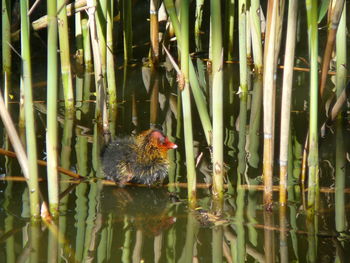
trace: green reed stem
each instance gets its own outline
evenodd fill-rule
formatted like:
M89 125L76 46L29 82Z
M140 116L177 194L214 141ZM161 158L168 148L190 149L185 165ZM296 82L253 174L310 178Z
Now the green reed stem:
M107 15L107 0L96 0L96 12L94 13L95 17L97 33L101 59L100 61L102 70L103 77L103 81L106 82L106 70L107 72L106 65L106 37Z
M47 135L46 139L47 161L48 190L50 210L52 216L56 217L58 213L59 197L58 175L57 168L58 164L57 155L58 144L57 139L57 99L58 89L57 58L57 19L56 15L57 11L57 5L56 1L49 0L47 1L48 27L48 45L47 74L48 78L47 83Z
M244 175L246 163L246 151L245 153L246 136L247 107L248 89L248 78L247 55L247 34L246 29L247 25L246 4L246 0L239 0L238 4L238 8L239 12L238 15L239 37L239 54L240 84L240 102L239 125L239 142L238 147L239 151L238 158L238 176L241 178L238 178L239 183L242 183L242 176Z
M200 48L201 46L200 42L201 36L201 29L203 17L204 1L205 0L196 0L196 4L195 19L195 27L194 31L196 44L196 48Z
M84 60L85 70L88 72L92 72L93 68L92 63L91 44L89 30L88 23L88 19L84 18L81 20L82 30L83 42L83 46L84 56L83 54ZM84 98L86 95L87 94L84 94Z
M75 84L75 98L76 102L75 107L81 109L83 98L83 93L84 89L83 82L83 78L81 77L83 70L84 59L83 54L84 54L83 47L82 25L81 20L81 12L77 12L74 17L75 17L75 50L74 61L76 69ZM76 112L76 118L79 120L82 112L80 110Z
M76 47L75 56L75 60L79 67L80 67L83 65L84 59L84 54L83 47L84 49L83 40L82 28L81 15L82 15L81 12L77 12L75 15L75 41Z
M235 5L235 0L226 0L225 17L225 47L227 54L227 60L233 60L234 56L234 35Z
M308 215L313 217L316 206L316 197L319 191L319 185L318 183L319 179L318 142L318 60L318 40L317 7L317 0L306 0L307 19L308 27L309 57L310 55L310 104L309 137L309 148L308 165L309 171L308 188Z
M288 17L288 22L284 65L285 66L283 74L283 84L282 99L281 120L280 155L280 205L286 205L287 199L287 170L289 165L288 162L288 151L289 145L290 125L291 101L292 95L293 73L294 60L296 32L296 28L298 5L298 0L289 0Z
M254 71L253 90L252 97L250 118L249 129L249 150L250 156L248 160L250 165L256 168L258 167L259 159L260 161L259 148L260 137L258 134L260 129L261 115L263 76L262 74L263 72L262 47L260 19L260 1L256 0L257 1L251 1L251 5L249 14L251 22L250 30L251 30L252 45L254 64Z
M200 87L199 82L197 78L195 69L191 60L189 58L189 80L191 87L191 89L199 114L208 145L211 146L212 144L212 127L209 115L207 108L207 105L205 97ZM174 4L172 0L164 0L165 7L169 15L177 37L178 43L181 50L181 42L180 35L181 33L179 20L178 20Z
M213 78L212 93L214 98L212 102L213 120L213 190L214 198L221 200L223 197L223 178L224 174L223 159L223 133L224 129L223 124L223 57L222 34L221 15L221 1L211 0L210 5L211 9L212 41L212 66Z
M29 167L29 179L28 183L29 187L30 211L33 220L40 218L39 188L38 179L37 157L35 124L33 106L32 86L31 63L30 38L29 22L27 1L24 0L20 2L21 26L21 46L22 68L22 74L21 78L23 82L24 94L24 100L26 132L27 148L27 152Z
M132 1L128 0L123 0L122 3L122 7L123 27L123 31L124 39L123 37L124 43L124 59L126 63L133 57L132 42L132 34L133 36L132 27Z
M223 235L223 227L224 226L221 225L213 227L212 232L212 262L216 262L218 263L223 262L223 240L224 242Z
M90 30L91 41L92 45L94 69L95 82L96 92L96 101L95 116L97 123L102 124L105 134L108 134L108 121L106 99L105 89L106 82L104 76L105 71L103 71L103 65L102 61L103 59L101 54L100 45L97 26L96 17L95 13L97 12L96 7L96 1L92 0L88 0L87 3L89 8L88 11Z
M114 1L112 0L108 0L107 5L107 58L106 56L107 64L107 77L109 101L109 107L112 112L112 116L117 109L117 100L116 79L115 74L114 55L113 50L114 52L113 43L113 17Z
M10 47L11 41L11 0L2 0L2 75L4 91L4 97L6 108L8 108L9 91L11 88L11 64L12 66L11 59L11 51Z
M181 87L181 83L179 83L180 86L182 98L182 102L184 129L185 145L186 157L187 173L188 189L188 196L190 204L193 206L195 205L196 195L196 175L194 158L193 145L193 131L192 124L191 101L190 96L189 73L189 0L182 0L181 3L180 13L181 19L181 68L182 76L184 83L184 87Z
M69 37L68 30L68 24L65 0L57 0L57 6L59 13L57 14L57 18L59 22L58 24L59 38L59 42L61 65L62 83L64 92L65 106L67 111L74 112L74 98L72 77L72 73L70 59Z
M342 232L346 230L347 223L346 221L345 200L345 196L344 191L346 184L346 154L344 142L344 137L342 124L343 122L342 114L338 114L336 121L336 163L335 196L335 215L336 229L338 232ZM337 33L336 40L336 50L337 54L336 67L337 67L336 74L336 93L338 99L346 87L347 75L347 50L346 45L347 41L346 32L346 6L344 6Z

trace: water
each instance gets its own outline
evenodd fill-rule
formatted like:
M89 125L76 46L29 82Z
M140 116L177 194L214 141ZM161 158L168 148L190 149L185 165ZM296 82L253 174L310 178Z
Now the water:
M350 215L347 203L349 191L339 194L344 196L344 205L335 204L334 183L335 135L329 133L321 142L321 191L319 211L314 221L307 221L305 209L305 196L301 193L298 183L289 187L289 202L285 210L278 205L278 191L274 196L275 203L272 211L267 211L262 207L262 189L246 190L247 180L252 184L261 183L261 139L259 135L257 152L248 154L243 164L245 168L245 188L232 191L230 186L226 193L222 214L217 214L209 189L205 183L210 181L211 169L210 158L201 129L195 129L195 151L197 156L204 152L198 167L198 180L202 187L198 189L198 201L196 210L188 209L187 190L184 185L173 185L155 188L130 186L120 188L103 181L99 165L99 152L103 146L98 143L101 134L93 120L94 104L89 101L78 106L75 121L60 117L60 165L90 179L80 183L62 174L61 191L67 193L61 198L60 216L52 227L42 224L30 224L29 215L28 189L23 181L2 180L0 184L1 198L0 220L1 224L0 247L0 262L192 262L220 262L221 257L224 262L334 262L346 262L350 257L349 230L346 222ZM117 121L110 127L115 127L114 134L130 134L148 128L151 119L169 135L180 146L177 150L168 152L171 163L168 175L174 180L186 183L185 157L182 139L175 139L176 119L173 95L162 86L158 95L159 104L156 114L150 110L152 103L142 80L142 67L136 67L127 73L133 77L124 82L125 94L131 91L119 105ZM227 109L233 114L226 119L225 159L229 181L235 187L237 178L238 160L238 128L232 116L237 117L237 109ZM300 155L297 141L304 136L302 123L306 121L305 112L297 112L293 114L294 120L292 174L300 174ZM37 107L39 157L45 160L45 112L38 103ZM17 162L12 158L1 156L2 178L21 178ZM345 211L345 229L337 232L336 220L340 220L336 209ZM40 172L44 180L41 184L42 193L46 197L45 167L41 167ZM165 74L160 74L158 83L164 83ZM344 128L345 135L350 132ZM137 100L128 100L134 96ZM346 180L350 179L347 172Z

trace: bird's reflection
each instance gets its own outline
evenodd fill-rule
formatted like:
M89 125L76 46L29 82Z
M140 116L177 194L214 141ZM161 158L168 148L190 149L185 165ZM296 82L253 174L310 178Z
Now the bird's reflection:
M128 186L123 188L113 187L109 187L105 189L103 208L105 212L112 213L114 214L116 219L121 219L125 216L128 216L135 227L143 232L147 235L155 236L167 229L176 221L175 217L169 215L172 205L170 200L171 198L167 190L160 188L139 187L133 186Z

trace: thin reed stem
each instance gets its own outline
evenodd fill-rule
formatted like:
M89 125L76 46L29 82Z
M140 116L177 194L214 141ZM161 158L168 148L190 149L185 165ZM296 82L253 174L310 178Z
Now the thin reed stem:
M57 15L57 19L59 20L58 26L59 36L59 41L61 65L62 85L63 85L65 104L66 109L70 112L74 112L74 98L72 77L72 73L70 59L69 35L68 32L68 24L66 8L65 0L57 0L57 8L61 8L60 9Z
M52 216L54 217L58 216L59 194L58 175L57 168L58 164L57 153L58 146L57 137L57 104L58 84L57 65L58 67L57 58L57 19L56 15L57 11L57 5L56 1L49 0L47 1L48 13L48 45L47 74L48 78L47 83L47 133L46 140L47 160L48 164L47 168L48 182L48 190L50 211Z
M223 196L223 178L224 174L223 159L223 133L224 129L223 124L223 53L222 36L221 13L221 1L211 0L210 3L211 10L212 42L212 63L213 81L212 90L214 100L212 101L213 123L213 194L215 199L222 200Z
M268 4L267 25L267 29L265 43L264 60L263 91L264 123L264 137L263 170L264 185L265 189L264 194L264 205L268 210L272 205L272 187L273 183L272 178L273 174L274 138L274 95L275 91L274 89L275 57L275 48L276 28L277 18L278 0L270 0Z
M286 205L287 199L287 178L288 162L288 149L289 145L290 125L291 100L292 96L292 87L293 75L294 57L295 49L296 29L298 5L298 0L289 0L288 16L287 39L286 38L285 57L284 64L285 66L283 74L283 87L282 98L281 121L280 149L280 185L281 189L280 194L280 205Z
M336 229L339 233L345 231L347 226L345 204L346 201L344 192L346 184L346 152L344 143L343 120L341 112L337 117L336 122L336 167L335 176L336 174L335 183L335 217ZM336 50L337 58L336 65L337 69L336 82L336 93L338 99L346 87L347 77L346 79L347 71L347 53L346 42L347 44L346 35L346 6L344 6L336 38Z
M198 80L194 66L190 58L189 61L189 78L191 89L198 111L204 132L208 145L211 146L212 144L212 127L207 107L206 99L201 89L200 90L200 85ZM172 0L164 0L165 6L171 20L175 33L177 37L178 45L181 49L180 28L179 20L178 20L174 4Z
M133 57L132 42L132 1L128 0L122 0L122 15L123 21L124 49L124 59L126 63Z
M314 213L317 208L317 198L319 191L319 171L318 148L318 35L317 12L317 0L306 0L306 4L308 28L308 34L309 52L311 68L310 71L310 101L309 134L309 147L308 166L309 170L308 185L309 190L308 193L308 198L307 207L308 217L313 217Z
M6 108L8 107L9 91L11 88L11 65L12 67L11 58L11 51L10 47L11 43L11 0L2 0L2 76L4 91L4 97Z
M114 0L108 0L107 13L107 58L106 56L107 62L107 83L109 99L109 108L111 112L110 116L111 115L115 115L116 114L117 106L117 98L116 81L115 70L114 59L113 26L113 16Z
M181 68L182 76L183 80L179 82L182 98L184 130L187 171L188 191L188 196L190 204L193 208L195 206L196 196L196 175L194 158L193 145L193 133L192 122L191 101L190 96L189 73L189 0L182 0L181 3L180 13L181 19ZM184 85L183 87L180 85Z
M22 74L21 78L23 82L24 92L24 101L26 133L27 149L29 175L29 179L28 183L29 187L30 211L32 219L36 220L40 218L39 188L38 179L37 154L35 125L33 105L32 86L31 54L30 45L30 36L28 10L27 1L20 1L21 27L21 46L22 68Z

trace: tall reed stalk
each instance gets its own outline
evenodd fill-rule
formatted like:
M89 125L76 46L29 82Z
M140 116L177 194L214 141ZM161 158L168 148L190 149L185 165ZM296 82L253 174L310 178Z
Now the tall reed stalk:
M22 68L22 73L21 78L23 82L24 94L24 101L26 133L28 163L29 169L29 179L28 183L29 187L30 211L33 220L40 218L39 195L38 173L37 160L37 156L35 124L33 106L31 61L30 38L29 22L27 1L21 1L20 4L21 26L21 46Z
M102 79L105 84L106 82L106 54L107 50L106 45L106 37L107 15L107 0L95 0L96 5L95 3L96 8L95 17L97 33L99 47L100 51L99 53L101 58L100 60L102 71L103 77ZM106 84L103 86L106 87Z
M214 198L221 200L223 197L223 178L224 174L223 159L223 133L224 129L223 124L223 53L222 36L221 13L221 1L212 0L210 1L212 34L211 33L212 41L212 66L213 78L212 93L214 98L212 102L213 116L213 192Z
M182 74L180 83L179 84L181 92L182 98L182 103L184 127L185 145L186 157L187 171L188 191L188 195L189 201L192 207L196 206L195 205L196 197L196 175L194 158L193 145L193 131L192 124L191 101L190 95L189 74L189 0L182 0L180 9L181 23L181 70Z
M97 123L102 124L105 134L108 134L108 121L106 101L105 87L106 83L104 77L103 64L102 62L103 58L101 54L100 45L96 21L96 15L95 17L96 9L96 2L93 0L88 0L87 2L88 8L88 12L90 29L90 33L93 55L94 70L96 93L96 101L95 116Z
M204 1L205 0L196 0L196 4L195 19L195 26L194 30L196 45L197 49L201 47L200 41L201 29L203 17Z
M318 60L318 35L317 12L317 0L306 0L307 19L308 27L308 41L309 45L310 67L310 95L309 140L309 146L308 167L309 171L308 182L308 215L313 216L317 205L316 201L319 191L319 171L318 148Z
M11 51L10 47L11 43L11 1L9 0L2 0L2 76L4 91L4 98L6 107L8 107L8 98L9 90L11 87L11 64L12 66L11 59Z
M235 0L226 0L225 17L226 22L225 23L225 46L227 54L227 60L233 60L234 54L234 34L235 4Z
M83 49L84 53L83 58L84 56L84 62L85 70L88 72L92 72L92 63L91 44L88 23L88 19L84 18L81 21L82 28L83 44ZM83 95L86 96L86 94Z
M344 6L345 1L343 0L335 0L337 1L332 1L332 5L334 2L334 6L330 5L329 12L331 12L330 16L331 16L330 22L328 28L327 40L325 49L322 63L322 67L320 83L320 93L321 99L323 96L325 87L328 74L329 66L336 39L337 32L338 26Z
M289 145L290 125L291 103L292 94L293 74L294 59L295 47L296 27L298 6L298 0L289 0L288 17L288 23L286 41L285 53L283 79L282 103L281 116L281 123L280 146L280 204L284 206L287 201L287 178L288 162L288 151Z
M262 94L263 78L263 61L261 33L260 10L260 1L252 1L249 14L251 22L250 21L251 27L250 26L251 33L252 45L254 65L254 71L253 92L252 97L250 119L248 137L249 135L249 144L248 149L250 156L248 160L251 166L258 168L259 159L260 157L258 153L259 143L259 138L258 134L260 129L261 115Z
M58 213L59 197L57 164L57 151L58 147L57 136L57 96L58 92L57 59L57 19L56 15L57 11L57 5L56 1L49 0L47 1L48 29L48 43L47 74L48 78L47 83L47 134L46 138L47 158L48 166L47 164L48 187L49 203L52 216L56 217Z
M335 190L335 215L336 229L338 232L342 232L346 230L347 223L346 221L345 200L345 196L344 191L346 184L346 154L344 142L343 125L343 119L341 113L337 115L336 124L336 167ZM336 53L337 57L336 64L337 69L336 72L336 93L338 99L346 87L347 75L347 50L346 45L347 41L346 36L346 5L344 7L336 37Z
M107 83L109 99L109 108L113 117L116 114L117 106L117 98L116 83L115 70L114 59L113 28L113 15L114 1L112 0L108 0L107 5L107 33L106 31L107 37L107 58L106 56L107 62Z
M122 15L123 21L124 49L124 61L127 63L133 57L132 42L132 1L128 0L122 0Z
M59 42L61 65L62 82L64 93L65 105L66 109L70 112L74 112L74 98L72 77L72 73L70 59L69 37L68 30L68 24L65 0L57 0L57 18L59 21L58 25L59 37Z
M157 65L159 60L159 30L158 13L159 1L157 0L150 0L150 29L151 49L151 59L152 65Z
M239 147L238 162L238 180L239 184L242 183L242 177L244 174L246 161L245 163L246 153L245 151L246 137L247 106L248 90L248 79L247 54L247 29L246 0L239 0L238 5L239 14L238 12L239 37L239 54L240 84L240 102L239 125L239 142L238 149Z
M208 111L205 97L200 87L198 79L196 75L195 68L190 58L189 60L189 78L191 89L198 111L204 132L208 145L211 146L212 144L212 127ZM164 0L165 6L170 18L178 41L178 45L181 49L180 28L180 24L176 12L174 4L172 0Z
M264 125L264 137L263 168L264 190L264 204L267 209L272 205L272 187L273 183L272 178L273 174L274 138L274 92L275 94L274 86L275 60L275 48L276 32L278 1L276 0L272 0L268 1L267 28L265 43L264 58L263 91Z

